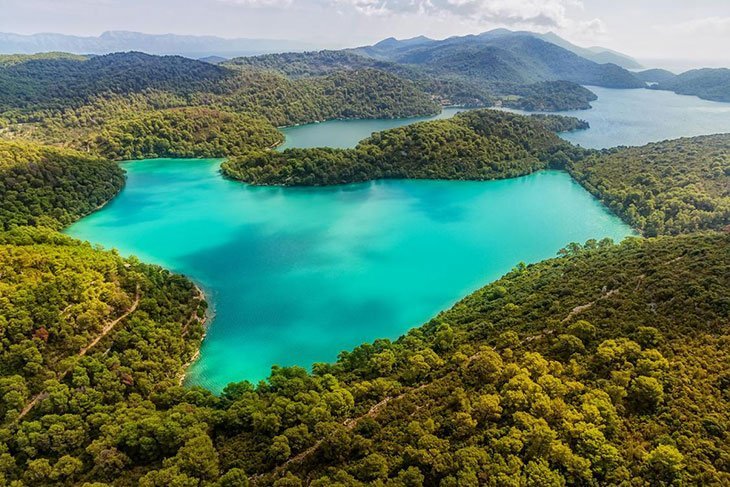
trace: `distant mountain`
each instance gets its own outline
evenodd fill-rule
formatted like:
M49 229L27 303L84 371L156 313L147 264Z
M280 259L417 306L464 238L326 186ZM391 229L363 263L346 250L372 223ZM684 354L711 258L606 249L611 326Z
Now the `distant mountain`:
M707 100L725 102L730 102L730 69L724 68L706 68L688 71L663 82L654 87L656 89L673 91L679 94L694 95Z
M219 64L224 62L228 60L229 59L224 57L218 56L208 56L197 59L200 61L205 62L206 62L210 64Z
M235 57L287 51L303 51L315 47L305 43L287 40L261 39L247 39L243 38L229 39L211 36L191 36L170 34L156 35L124 31L108 31L97 37L84 37L50 33L23 35L8 33L0 33L0 53L13 54L28 54L58 51L79 54L105 54L126 51L142 51L150 54L169 55L180 55L192 58L199 58L208 56Z
M542 34L528 31L512 31L508 29L499 28L476 35L459 37L454 37L446 40L465 39L479 39L487 41L518 36L530 36L558 46L582 57L600 64L612 63L627 69L641 69L642 65L632 57L607 48L597 46L585 48L576 45L551 32ZM416 38L398 41L392 37L374 45L379 48L387 48L400 49L422 44L440 42L422 36Z
M454 75L476 80L497 83L529 84L538 82L563 80L586 85L593 85L616 88L639 88L646 85L630 72L615 64L600 64L585 58L567 49L542 39L537 34L514 32L503 29L480 34L437 40L422 38L403 40L387 39L375 45L358 48L351 51L358 54L381 60L422 67L433 73Z
M638 78L647 83L662 83L667 82L677 77L677 75L668 70L655 68L657 69L650 69L642 71L635 73Z
M566 49L580 56L600 64L612 63L627 69L640 69L644 67L635 59L625 54L613 50L598 46L583 48L572 43L551 32L543 34L528 33Z

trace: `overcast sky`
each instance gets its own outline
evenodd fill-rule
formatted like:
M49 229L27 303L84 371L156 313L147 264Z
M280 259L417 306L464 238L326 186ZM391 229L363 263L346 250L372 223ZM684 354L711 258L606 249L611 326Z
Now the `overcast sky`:
M82 35L97 35L106 30L131 30L149 33L206 34L230 37L276 38L308 41L326 47L342 47L370 43L391 36L401 38L422 35L438 38L479 32L498 27L555 32L580 45L600 45L622 51L642 59L695 59L701 64L730 66L730 0L0 0L0 31L22 33L54 32Z

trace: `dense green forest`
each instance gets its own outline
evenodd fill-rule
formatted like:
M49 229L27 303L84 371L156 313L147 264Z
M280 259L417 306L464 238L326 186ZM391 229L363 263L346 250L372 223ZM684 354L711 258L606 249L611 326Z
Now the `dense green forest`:
M24 121L48 115L52 111L81 108L103 97L152 93L152 104L162 94L180 106L228 106L269 116L267 109L274 109L279 118L271 121L281 125L320 120L322 116L357 117L379 116L384 118L435 113L439 108L410 81L380 70L367 68L335 72L302 80L292 80L262 69L234 69L174 56L154 56L133 52L86 58L70 57L32 57L21 62L0 66L0 109L6 119ZM297 111L310 109L314 111L310 116Z
M568 166L571 175L627 222L647 235L676 234L709 229L722 230L730 227L730 134L678 139L650 144L642 147L610 149L595 153Z
M377 133L362 141L353 149L288 149L282 152L268 151L256 151L227 160L221 167L227 176L254 184L267 185L331 185L387 178L466 179L482 180L515 177L549 167L563 167L574 153L583 153L556 136L545 124L555 125L556 117L533 118L492 110L477 110L461 113L451 119L418 123ZM575 127L580 122L574 119L563 122L565 126Z
M26 225L36 225L60 228L93 211L117 194L124 184L124 173L117 164L71 150L39 145L31 142L7 141L0 139L0 230Z
M590 101L596 100L596 95L589 90L575 83L553 79L534 83L510 77L472 77L446 70L437 72L417 64L401 64L356 54L350 51L334 51L325 50L312 52L272 54L234 59L226 62L225 66L265 69L296 79L368 68L389 72L413 81L417 86L438 99L445 105L457 105L477 107L492 106L497 100L505 106L528 110L543 111L554 111L590 108Z
M729 235L714 234L629 240L619 246L594 241L566 248L560 258L525 267L521 266L395 342L380 340L341 354L337 363L315 365L312 376L299 368L274 368L268 382L231 384L219 398L202 389L177 387L175 375L192 355L201 337L202 302L188 280L47 231L20 229L0 235L0 298L3 302L2 405L5 421L0 431L0 468L5 481L22 480L24 485L69 485L87 482L145 486L316 485L619 485L722 484L730 480L727 382L730 372L727 358Z
M387 61L349 68L284 74L268 67L187 65L188 60L131 54L118 58L62 56L0 57L0 126L0 148L0 484L15 487L57 485L170 487L239 486L461 486L724 485L730 483L730 297L730 135L678 139L635 148L588 151L562 141L554 133L588 127L576 118L518 115L488 110L465 111L452 119L421 123L374 134L351 150L324 149L264 150L282 140L272 126L316 120L429 113L438 107L418 83L381 68ZM615 212L647 236L667 234L672 236L570 244L554 259L527 266L523 264L397 340L379 340L341 353L336 363L315 365L312 371L274 366L267 382L230 384L219 397L201 388L181 387L181 377L203 338L207 304L200 290L184 277L55 232L110 200L124 184L123 170L109 159L158 156L218 156L246 153L223 164L225 174L257 184L333 184L389 177L484 179L511 177L548 167L563 168ZM468 98L468 76L432 81ZM418 54L445 64L449 50ZM79 148L96 155L29 142L23 138ZM550 91L557 84L535 80L537 89Z
M127 118L105 126L93 141L94 150L106 157L117 160L125 160L155 157L222 157L255 149L271 148L283 142L283 135L264 119L204 108L186 108L144 112L140 116Z
M38 56L10 56L0 62L0 136L22 138L89 151L101 150L101 154L112 158L149 157L170 152L169 145L191 139L196 142L179 149L181 155L201 157L239 153L246 147L267 147L276 143L273 127L336 119L361 118L394 118L435 114L441 109L436 101L412 82L395 74L371 68L333 72L304 79L291 79L268 70L224 67L173 56L153 56L133 52L87 58L79 56L48 55ZM226 120L236 127L244 128L245 140L237 140L222 127L207 126L200 113L208 113L214 125ZM160 110L188 108L188 110L161 113ZM118 148L123 139L126 149Z
M570 132L589 129L590 125L587 121L574 117L549 114L534 114L530 115L532 119L540 122L544 127L553 132L558 133Z
M655 89L674 91L675 93L687 95L694 95L704 99L723 102L730 102L730 69L724 68L706 68L702 69L691 70L678 75L659 80L658 85L651 87Z
M591 108L590 102L597 100L597 95L580 85L564 81L546 81L537 83L507 88L502 99L502 105L507 107L530 111L555 111L585 109Z

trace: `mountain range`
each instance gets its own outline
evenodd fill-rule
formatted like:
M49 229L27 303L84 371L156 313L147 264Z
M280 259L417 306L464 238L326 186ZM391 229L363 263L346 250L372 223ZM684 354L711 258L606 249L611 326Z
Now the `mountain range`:
M354 49L350 52L375 59L420 67L432 73L455 75L471 79L496 83L503 82L526 84L547 81L563 80L585 85L592 85L619 88L644 88L644 83L627 70L616 64L600 64L544 39L539 35L523 32L514 32L501 29L480 34L435 40L424 37L401 40L390 38L373 45Z
M538 33L527 31L513 31L506 29L495 29L481 34L482 38L516 35L529 35L556 45L574 53L582 57L600 64L612 63L627 69L641 69L643 66L634 58L625 54L606 48L598 46L583 48L572 43L552 32L542 33Z
M44 52L65 52L77 54L104 54L127 51L142 51L150 54L167 55L180 55L193 58L212 56L230 57L254 55L275 52L312 50L315 46L306 43L290 40L237 38L229 39L212 36L195 36L170 34L156 35L125 31L107 31L98 36L77 36L54 33L44 33L29 35L23 35L11 33L0 33L0 53L9 54L30 54Z
M315 49L313 44L289 40L238 38L229 39L213 36L199 36L166 34L160 35L126 31L107 31L98 36L78 36L55 33L41 33L29 35L10 33L0 33L0 54L32 54L42 52L65 52L77 54L104 54L123 51L140 51L152 54L174 54L197 58L213 56L228 58L278 52L296 52ZM631 57L603 47L579 47L551 32L543 34L524 31L514 32L507 29L497 29L478 35L483 38L506 36L517 34L530 35L559 46L592 61L600 63L612 63L628 69L640 69L641 65ZM422 40L439 42L420 36L416 41Z

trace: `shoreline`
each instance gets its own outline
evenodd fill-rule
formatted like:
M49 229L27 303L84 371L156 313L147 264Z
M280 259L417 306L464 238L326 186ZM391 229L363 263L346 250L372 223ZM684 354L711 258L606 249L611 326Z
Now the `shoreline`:
M212 307L209 302L205 293L200 285L191 280L196 290L199 303L203 302L208 303L208 306L203 317L199 319L197 316L193 316L183 328L183 333L185 333L188 325L192 320L199 320L201 325L203 326L203 333L200 339L195 352L182 366L176 376L177 382L179 386L183 386L184 382L187 377L187 372L190 366L191 366L200 358L201 354L202 345L207 335L209 324L214 314L211 311Z

